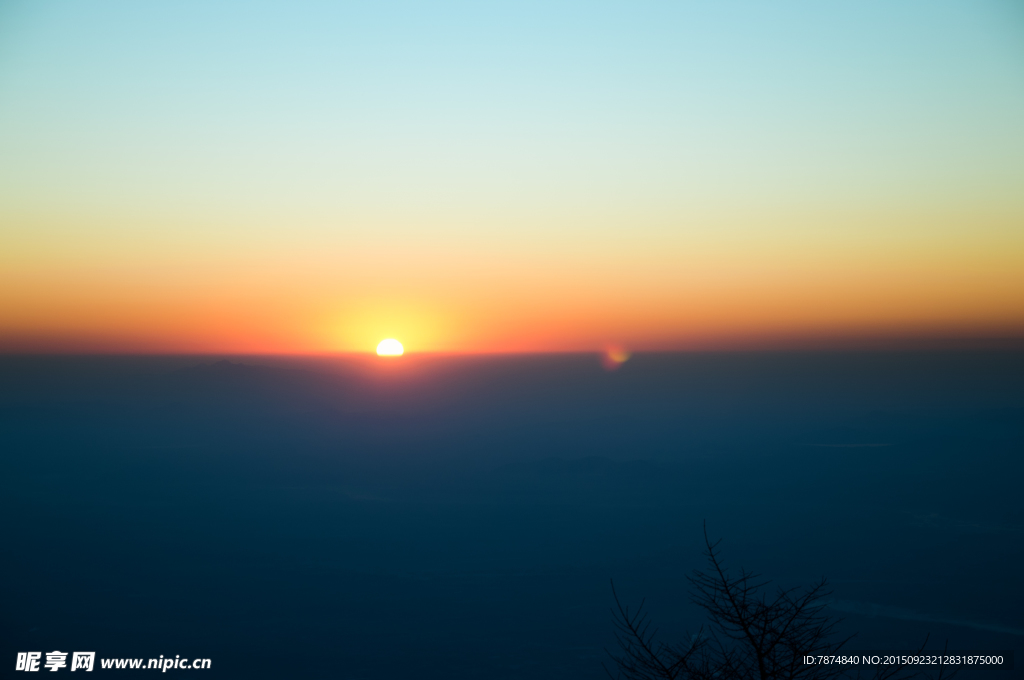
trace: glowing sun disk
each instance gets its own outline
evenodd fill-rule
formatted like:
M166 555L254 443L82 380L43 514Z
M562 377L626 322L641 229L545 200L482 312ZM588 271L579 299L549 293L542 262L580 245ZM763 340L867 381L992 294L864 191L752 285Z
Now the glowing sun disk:
M376 351L379 356L400 356L404 353L404 349L401 343L394 339L384 339L378 345Z

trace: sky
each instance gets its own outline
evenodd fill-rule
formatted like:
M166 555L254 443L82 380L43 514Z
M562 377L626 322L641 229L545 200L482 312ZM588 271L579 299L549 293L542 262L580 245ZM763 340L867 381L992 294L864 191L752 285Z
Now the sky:
M634 351L837 346L1024 338L1024 8L1012 0L793 2L463 2L0 2L0 352L369 353L382 338L395 337L411 352L592 351L617 345Z

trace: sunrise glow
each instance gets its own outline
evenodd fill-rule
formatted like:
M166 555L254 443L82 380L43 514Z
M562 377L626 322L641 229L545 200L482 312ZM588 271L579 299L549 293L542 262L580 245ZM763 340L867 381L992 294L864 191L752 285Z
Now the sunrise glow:
M392 339L384 339L377 345L376 352L378 356L400 356L404 354L404 348L399 341Z
M658 3L616 12L591 6L481 5L439 24L436 7L411 3L401 11L347 3L248 5L224 1L197 11L188 4L25 3L3 15L0 81L0 353L368 353L385 327L420 353L603 352L613 342L644 351L880 346L1024 338L1024 91L1017 20L991 3L850 3L791 6L772 3Z

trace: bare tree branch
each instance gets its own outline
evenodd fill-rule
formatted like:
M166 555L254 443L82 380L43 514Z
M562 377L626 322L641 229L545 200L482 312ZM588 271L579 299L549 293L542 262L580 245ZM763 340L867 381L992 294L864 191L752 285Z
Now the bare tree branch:
M841 620L826 613L827 600L831 593L824 578L807 589L777 589L773 597L768 594L770 583L759 575L742 569L735 575L730 574L719 554L720 541L711 542L705 524L704 533L707 571L696 570L687 578L692 587L692 601L706 612L710 622L685 644L669 645L657 641L657 630L651 631L651 622L642 602L634 612L622 604L612 583L615 606L612 610L619 654L608 653L618 674L605 669L610 678L628 680L828 680L853 674L859 678L864 669L851 670L838 664L806 664L804 656L838 656L852 637L839 638L835 630ZM907 680L920 674L903 667L874 669L873 680ZM947 680L951 677L940 667L937 680Z

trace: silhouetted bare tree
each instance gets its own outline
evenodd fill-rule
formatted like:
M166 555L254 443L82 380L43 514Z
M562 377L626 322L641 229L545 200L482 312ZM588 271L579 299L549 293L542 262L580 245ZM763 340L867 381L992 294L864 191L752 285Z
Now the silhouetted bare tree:
M831 593L824 578L808 589L778 589L772 598L765 592L769 583L756 574L742 570L735 577L724 567L718 549L720 541L711 542L704 527L705 553L708 563L707 571L695 571L688 579L693 587L692 600L709 614L710 624L691 636L689 642L672 645L659 642L643 603L634 611L622 605L612 583L615 606L613 610L619 654L610 654L617 672L615 676L605 667L610 677L632 680L825 680L850 674L861 675L864 669L840 665L804 664L804 656L838 655L850 638L838 638L834 630L840 620L825 613L827 598ZM917 677L919 673L901 667L874 668L870 675L877 680ZM943 678L941 666L937 679Z

